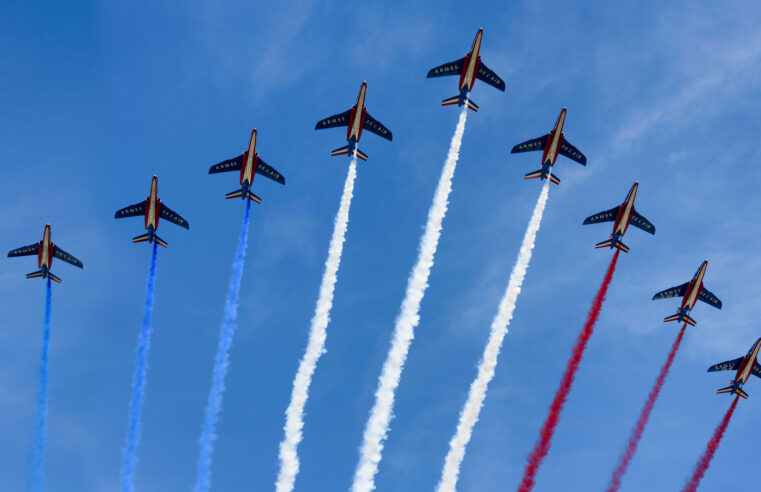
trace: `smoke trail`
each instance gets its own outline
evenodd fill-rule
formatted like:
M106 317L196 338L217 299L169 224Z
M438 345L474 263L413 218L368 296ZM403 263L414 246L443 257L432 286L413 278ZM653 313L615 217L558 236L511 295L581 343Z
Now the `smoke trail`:
M37 419L35 431L31 476L29 491L38 492L43 491L44 479L43 468L47 429L47 392L51 312L51 301L52 293L50 277L46 283L46 290L42 346L39 373L40 378L37 403Z
M710 440L704 453L699 460L696 466L693 474L691 478L685 486L682 492L695 492L708 468L713 457L721 441L735 409L738 402L739 396L736 396Z
M240 285L243 273L246 251L251 201L246 199L246 209L235 257L233 264L223 322L221 327L219 341L213 369L212 384L205 412L201 435L199 442L199 456L195 491L204 492L209 490L211 477L211 464L216 438L216 427L221 409L225 378L229 363L229 353L236 326Z
M506 291L499 305L498 312L491 324L490 335L479 366L477 376L470 387L468 398L462 411L455 435L450 442L450 446L437 490L441 492L454 492L467 445L470 439L485 399L488 386L494 375L500 349L515 308L516 302L531 258L536 236L547 200L550 180L547 180L542 189L523 239L516 262L511 273Z
M620 458L618 466L615 470L607 491L608 492L615 492L620 488L624 474L626 473L628 466L636 451L637 447L649 418L651 412L658 397L682 340L686 328L686 324L684 324L672 346L666 361L662 367L654 385L649 394L645 404L629 439L626 449Z
M133 478L136 461L136 451L139 443L141 428L141 414L144 401L147 369L147 358L152 330L151 318L154 302L154 293L157 251L157 245L154 241L146 289L146 293L143 316L136 356L136 365L133 377L132 393L129 408L128 430L122 454L121 487L122 492L132 492L134 488Z
M548 452L551 444L551 440L572 385L587 343L593 332L594 327L600 313L608 287L612 279L619 254L618 249L612 258L603 281L595 297L583 329L579 335L553 401L550 407L548 414L540 432L540 437L528 459L523 478L518 490L520 492L528 492L533 488L535 475L542 461Z
M383 442L387 436L395 397L394 393L399 383L403 366L419 319L419 308L426 289L441 231L443 219L447 211L449 195L466 121L467 107L463 106L434 197L433 202L429 210L426 226L420 242L417 261L410 275L400 313L396 319L392 343L382 370L375 396L375 402L365 427L360 459L356 470L352 487L352 492L370 492L375 488L374 479L381 457Z
M317 362L324 351L326 332L333 301L334 289L346 234L355 179L357 158L355 154L352 158L346 178L338 212L336 216L327 259L314 315L312 319L307 347L294 380L290 403L286 411L285 436L280 445L280 469L276 485L277 492L289 492L293 489L296 476L299 470L299 462L297 447L302 438L304 408L308 397L308 392Z

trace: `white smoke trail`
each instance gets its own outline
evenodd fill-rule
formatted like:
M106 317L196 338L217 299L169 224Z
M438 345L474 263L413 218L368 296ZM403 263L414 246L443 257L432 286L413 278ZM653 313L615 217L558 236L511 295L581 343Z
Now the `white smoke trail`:
M294 380L290 403L286 411L285 435L279 446L280 469L276 485L277 492L289 492L293 489L296 476L299 470L299 462L297 447L302 438L304 409L308 396L308 392L317 362L324 351L327 327L332 306L335 286L347 229L356 173L357 158L355 154L352 158L346 178L338 212L335 218L334 227L314 315L311 322L308 344Z
M360 459L356 469L352 488L352 492L369 492L375 489L374 481L392 415L395 393L414 333L414 329L419 321L419 308L427 286L442 227L442 222L447 210L450 191L466 121L467 106L463 106L434 197L429 213L424 233L421 238L417 261L410 275L400 313L396 319L392 343L382 370L375 396L375 402L365 427Z
M493 379L500 349L515 308L516 302L531 258L536 236L547 200L550 180L547 180L542 189L523 239L516 262L511 273L508 285L490 329L490 335L479 366L477 377L470 386L469 395L461 414L455 435L450 442L450 448L446 458L440 481L437 487L437 492L454 492L467 445L470 439L484 401L489 382Z

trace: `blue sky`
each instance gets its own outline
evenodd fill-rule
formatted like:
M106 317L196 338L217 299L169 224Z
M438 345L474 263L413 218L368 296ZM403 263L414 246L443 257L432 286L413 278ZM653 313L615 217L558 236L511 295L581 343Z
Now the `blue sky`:
M622 258L547 459L539 473L536 490L603 489L679 326L660 322L679 301L649 301L655 291L687 281L704 258L710 260L705 284L725 302L722 312L700 305L626 477L623 490L673 490L683 484L730 400L713 394L731 375L705 374L708 365L742 355L761 333L757 211L761 78L761 14L755 2L618 2L610 5L544 1L448 3L230 2L33 3L10 0L0 16L0 108L0 157L4 170L0 196L0 245L4 251L39 240L45 222L51 222L53 241L85 262L84 271L56 261L52 269L65 283L54 286L46 490L116 491L150 248L129 241L142 230L141 219L114 221L113 211L146 197L152 174L158 174L160 198L190 221L190 232L163 222L158 232L170 245L158 258L154 328L136 486L141 492L190 490L194 481L201 422L243 206L222 197L238 183L234 175L207 176L208 166L244 151L252 126L259 129L258 153L287 177L287 187L259 178L253 187L265 202L254 209L239 317L213 470L213 489L227 491L273 489L290 386L304 348L348 159L329 157L346 139L342 130L313 131L316 120L351 107L362 79L368 82L367 108L395 134L392 144L366 133L361 146L371 160L360 164L327 342L311 387L297 490L340 491L350 486L364 426L425 218L458 113L438 102L457 93L456 78L425 80L427 69L465 55L479 26L485 29L482 59L508 83L505 94L478 83L472 96L482 109L468 118L447 218L416 335L397 395L396 414L377 477L378 490L413 491L433 489L540 186L521 177L539 166L539 154L509 155L511 145L549 131L561 107L568 106L566 137L589 157L586 169L561 157L555 169L563 184L552 188L534 254L493 381L462 467L460 490L489 491L515 487L610 255L592 248L609 234L609 224L580 227L584 217L620 203L634 180L640 181L637 208L658 227L655 238L632 228L625 238L632 251ZM36 267L31 259L6 259L0 273L0 475L7 490L23 489L33 429L44 296L43 282L22 277ZM761 384L754 379L703 482L705 491L739 486L746 477L731 472L750 463L761 432L754 417Z

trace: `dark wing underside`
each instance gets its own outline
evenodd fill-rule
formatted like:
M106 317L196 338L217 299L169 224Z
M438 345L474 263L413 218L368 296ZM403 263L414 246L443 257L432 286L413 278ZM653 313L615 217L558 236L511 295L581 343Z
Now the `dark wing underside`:
M703 287L698 297L702 301L716 308L721 309L722 303L716 296L704 287Z
M585 156L575 147L571 143L564 139L563 143L558 153L570 159L583 165L586 165L587 160Z
M160 208L160 218L168 221L178 225L186 229L189 229L189 223L185 219L175 212L173 211L162 202Z
M634 211L630 220L630 224L640 229L653 234L655 233L655 227L644 217L635 211Z
M511 153L519 153L533 151L537 151L544 150L549 134L539 137L520 143L516 145L512 148Z
M238 171L242 168L242 163L243 153L241 155L221 162L210 167L209 174L214 174L224 172L234 171Z
M351 108L345 112L333 115L318 122L315 127L315 130L338 127L345 127L349 125L349 121L351 114Z
M368 113L366 113L364 125L364 129L368 130L370 132L380 136L390 141L392 140L392 132L387 129L384 125L375 119Z
M653 296L653 300L660 299L675 297L682 297L685 295L689 282L685 282L685 283L662 291L657 293Z
M34 243L34 244L15 249L8 253L8 257L17 257L24 256L37 255L39 251L39 243Z
M736 359L727 361L713 365L708 368L707 372L726 371L739 369L740 366L744 357L741 357Z
M757 361L754 365L752 372L752 374L756 376L757 377L761 378L761 366Z
M427 78L439 77L443 76L458 75L462 72L465 57L451 62L449 62L434 68L429 71L427 75Z
M285 178L276 170L270 166L259 157L257 161L256 173L260 174L281 184L285 185Z
M619 211L620 206L617 206L612 209L595 214L589 217L584 220L583 225L593 224L598 223L605 222L614 221Z
M82 262L70 254L61 249L60 247L56 246L54 250L54 257L78 267L83 268Z
M481 62L477 73L476 78L504 92L505 90L505 82L491 70L482 62Z
M127 217L140 216L145 214L145 200L140 202L129 206L119 210L115 214L115 218L123 218Z

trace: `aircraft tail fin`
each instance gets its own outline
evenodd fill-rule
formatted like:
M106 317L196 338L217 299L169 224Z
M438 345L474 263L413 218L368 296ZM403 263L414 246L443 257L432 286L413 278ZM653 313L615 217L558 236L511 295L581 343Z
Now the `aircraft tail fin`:
M150 233L146 233L141 235L139 235L132 239L133 243L144 242L150 242ZM158 244L166 248L168 245L164 240L154 233L153 238Z
M349 145L336 149L331 152L331 156L348 155L349 153ZM359 159L366 161L368 160L368 156L358 148L355 148L356 154Z
M602 248L607 247L612 248L614 247L623 252L628 253L630 249L626 245L619 240L614 241L612 237L607 240L596 244L594 248Z
M459 95L446 99L444 99L441 103L442 106L446 106L459 104L460 98L461 97Z
M597 249L602 248L611 247L612 241L612 239L609 239L602 242L596 243L595 248Z
M48 277L52 280L58 283L62 282L60 278L53 274L48 270L46 275L45 273L42 269L33 272L26 275L26 278L34 278L43 277L47 276Z
M684 314L686 315L681 316L681 320L685 322L687 324L694 326L696 325L696 321L689 316L690 315ZM680 314L678 310L677 313L671 316L664 318L664 322L676 321L680 321Z
M541 178L543 169L539 169L539 170L529 173L525 174L524 179L528 179Z
M240 189L226 194L225 199L240 198L244 196L244 189ZM245 191L245 198L247 198L258 204L261 204L261 198L254 194L250 189Z
M734 382L730 382L730 386L724 387L717 390L717 394L733 393L745 399L748 399L748 395L740 386L734 391Z

